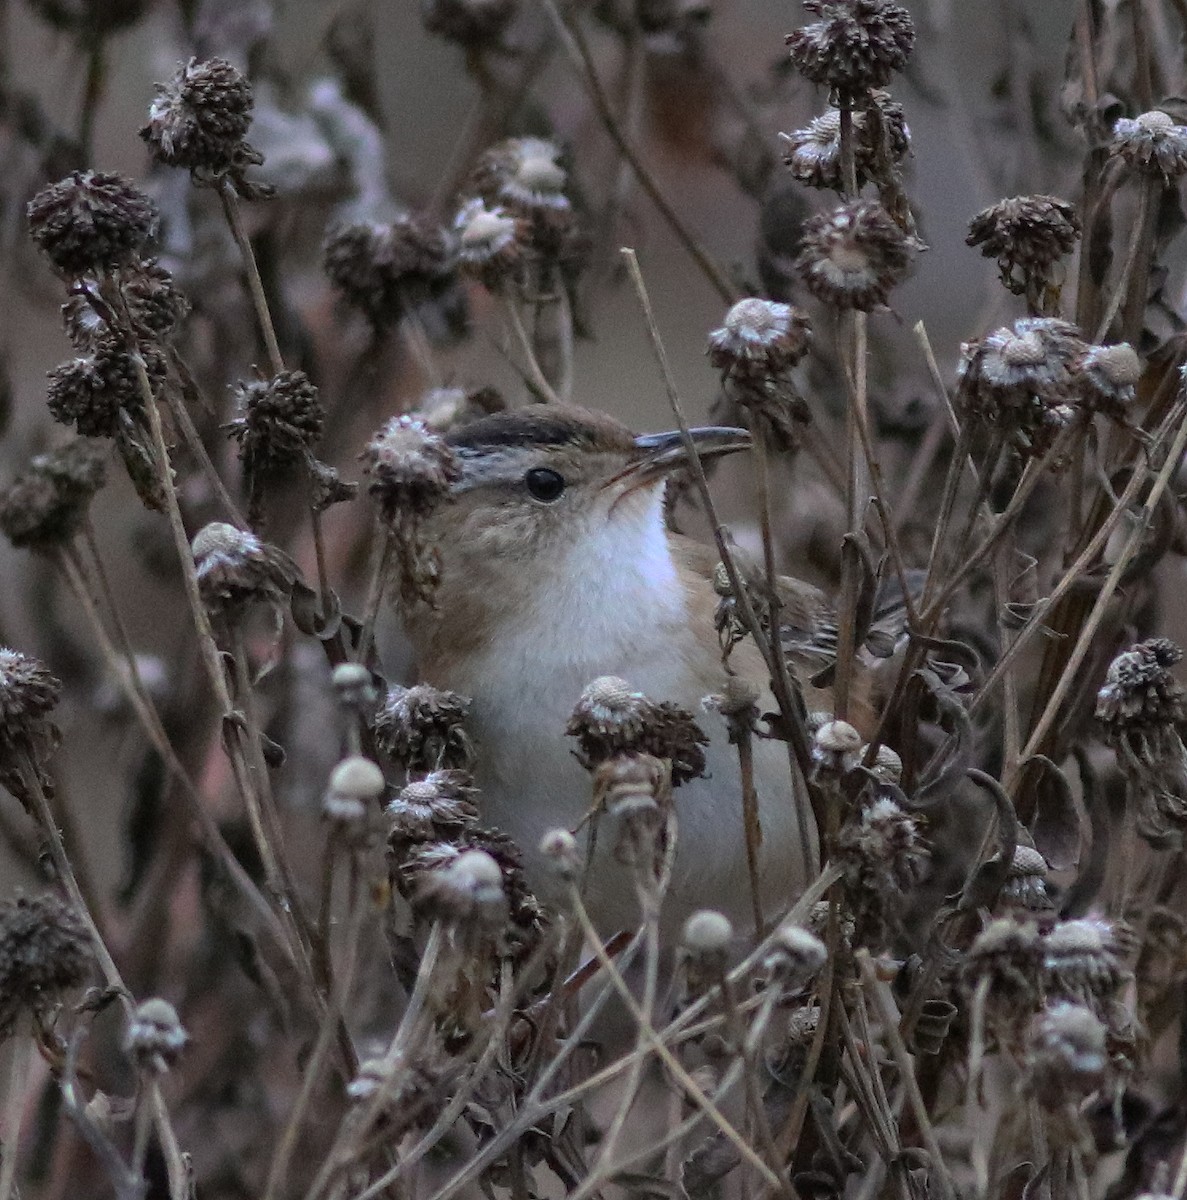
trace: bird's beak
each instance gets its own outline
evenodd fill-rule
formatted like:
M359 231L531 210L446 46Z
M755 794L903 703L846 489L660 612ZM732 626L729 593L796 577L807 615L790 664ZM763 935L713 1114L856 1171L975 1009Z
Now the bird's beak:
M629 465L615 476L611 483L626 482L630 491L660 480L690 462L689 448L680 430L661 433L640 435L635 438L635 453ZM750 448L752 443L750 436L745 430L727 427L697 427L689 430L689 440L702 461Z

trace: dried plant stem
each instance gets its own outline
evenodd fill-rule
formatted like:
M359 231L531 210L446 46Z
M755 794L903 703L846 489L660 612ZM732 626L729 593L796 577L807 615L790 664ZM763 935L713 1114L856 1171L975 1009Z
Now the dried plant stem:
M400 323L400 328L406 345L417 364L426 383L433 388L440 386L441 378L430 343L422 321L417 312L410 310L404 313Z
M712 527L715 545L730 582L731 591L747 629L766 661L791 752L807 790L818 827L824 828L822 803L811 780L811 748L802 701L793 691L786 660L779 645L764 633L730 547L726 529L718 515L695 442L691 436L652 309L649 296L634 249L624 247L622 251L641 306L650 342L663 379L670 406L678 423L696 488ZM811 875L810 848L815 841L797 789L793 789L800 844Z
M165 1160L170 1200L187 1200L191 1193L189 1168L183 1155L163 1097L160 1080L154 1078L149 1083L149 1101L162 1155Z
M887 985L878 978L869 951L863 948L856 951L854 957L864 987L871 1000L882 1026L883 1034L899 1072L901 1084L931 1160L932 1177L936 1180L942 1200L956 1200L957 1192L946 1163L915 1075L913 1064L899 1029L899 1018Z
M1123 336L1129 340L1136 340L1136 335L1131 329L1134 307L1139 305L1137 315L1139 320L1144 309L1147 272L1142 270L1141 263L1144 257L1148 261L1153 230L1152 211L1155 194L1161 185L1155 176L1143 176L1139 183L1136 212L1134 216L1125 258L1109 301L1093 338L1095 342L1103 342L1124 303L1126 311ZM1140 289L1140 300L1134 300Z
M253 250L243 223L241 207L233 186L228 180L223 180L218 186L218 193L228 225L238 248L243 264L249 292L268 358L272 375L278 374L285 369L269 308L265 291Z
M754 769L753 738L749 728L743 728L738 731L736 741L741 781L742 815L755 944L761 940L765 931L765 925L761 897L759 858L762 836Z
M724 303L731 304L737 297L737 290L694 235L688 229L626 136L601 83L593 59L578 22L569 18L554 0L540 0L555 27L566 52L577 69L601 123L623 157L630 165L643 189L680 242Z
M7 1044L0 1047L0 1053L4 1060L3 1073L0 1079L0 1200L12 1200L26 1098L25 1094L33 1055L33 1039L30 1031L20 1022L6 1040Z
M395 532L387 528L376 518L376 531L378 535L378 544L373 551L373 563L365 612L355 660L360 664L369 665L372 655L375 629L379 611L388 578L391 559L395 546Z
M541 276L533 302L534 311L532 344L534 360L559 401L563 403L571 403L573 376L573 318L567 287L559 269L552 264Z
M537 360L534 347L525 325L516 300L513 296L507 294L502 297L504 310L517 344L524 359L523 373L528 387L540 402L559 404L560 399Z
M175 424L180 431L188 449L194 456L201 470L223 509L228 520L240 530L248 529L248 525L217 470L191 417L183 397L174 398L166 392L164 399Z

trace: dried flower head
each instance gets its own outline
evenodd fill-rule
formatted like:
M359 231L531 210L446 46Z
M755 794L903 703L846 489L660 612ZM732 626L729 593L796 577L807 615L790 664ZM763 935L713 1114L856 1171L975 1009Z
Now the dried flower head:
M50 551L69 543L84 523L91 500L106 480L105 454L100 444L77 437L56 449L34 457L23 474L0 494L0 529L16 547Z
M518 0L421 0L421 17L427 31L464 46L477 46L485 44L497 44L518 9Z
M1026 1062L1026 1086L1045 1109L1057 1111L1078 1103L1100 1087L1104 1080L1108 1064L1106 1028L1097 1015L1090 1009L1081 1005L1057 1001L1035 1016L1028 1029Z
M1134 119L1120 118L1114 125L1110 154L1121 158L1133 168L1144 173L1160 176L1167 185L1187 172L1187 126L1178 125L1166 112L1155 110L1141 114Z
M905 811L891 797L881 796L862 806L842 827L837 837L835 856L844 873L844 882L856 923L855 936L858 942L879 948L898 930L906 900L919 882L927 852L915 817Z
M523 221L499 205L488 206L482 198L474 198L464 203L455 218L454 231L457 241L457 263L460 271L478 280L493 293L518 281L523 259L525 230Z
M432 918L455 927L471 927L484 933L498 933L507 921L508 908L502 870L493 856L481 849L466 849L451 857L438 869L429 871L421 876L417 900L418 907Z
M240 382L236 390L236 404L239 415L225 427L239 443L240 457L246 472L255 482L256 475L281 471L305 463L311 451L321 438L324 425L324 411L317 388L301 370L282 371L271 378Z
M827 86L846 102L859 98L872 88L884 87L895 73L903 70L913 48L915 37L914 25L908 11L890 0L803 0L804 9L820 19L788 35L786 39L793 65L811 82Z
M443 438L433 433L418 419L407 416L397 416L388 421L376 434L360 457L370 478L368 490L379 506L384 521L396 525L403 517L420 518L427 516L441 503L449 498L450 488L461 477L461 469L454 452Z
M401 789L385 810L389 825L389 849L401 855L409 844L452 839L462 830L476 826L479 814L472 800L478 793L469 774L462 770L434 770L422 779L414 780Z
M727 312L723 325L709 334L708 353L711 364L723 372L737 376L766 378L781 375L799 362L809 350L812 333L811 324L806 314L793 306L755 297L737 301Z
M1053 910L1054 905L1047 888L1048 865L1043 855L1031 846L1017 844L1004 886L999 895L999 905L1004 909L1037 914Z
M60 365L48 374L47 400L51 415L62 424L73 425L79 434L90 437L117 437L126 415L139 422L144 402L134 358L119 340L109 335L99 337L92 352ZM151 386L156 390L167 375L166 361L159 350L149 344L142 344L140 351Z
M322 812L327 819L341 827L357 826L365 822L367 814L384 793L386 782L379 766L363 756L355 755L342 760L336 765L331 773L327 790L323 799Z
M689 917L684 925L681 937L682 945L691 956L717 961L724 967L734 934L733 925L725 915L715 910L698 910Z
M816 214L804 224L801 252L796 260L796 267L810 291L820 300L838 307L868 311L886 303L890 290L904 280L909 272L918 243L904 232L881 204L866 199L841 204L831 211Z
M620 678L605 676L594 680L584 690L566 726L566 734L578 740L577 758L589 770L618 755L638 753L666 760L671 764L671 781L675 787L705 773L704 747L709 741L689 712L670 702L655 703Z
M177 1060L190 1040L174 1006L161 998L151 998L138 1005L129 1022L124 1039L124 1048L140 1070L155 1075L165 1074Z
M425 683L409 688L396 685L389 689L381 706L374 716L373 725L378 745L407 771L422 772L450 769L466 770L473 764L473 747L465 728L471 701L457 693L439 690Z
M359 222L331 230L323 247L323 265L328 278L348 303L360 310L378 331L400 320L407 311L441 294L453 280L453 247L444 232L432 221L408 215L389 223Z
M11 649L0 647L0 782L18 797L25 795L22 768L30 757L36 765L43 754L56 744L58 732L48 717L61 695L62 683L38 660Z
M206 178L240 173L245 166L262 160L243 142L251 123L254 100L251 83L232 63L218 57L202 60L194 58L179 66L169 83L159 84L149 112L149 121L139 132L157 161L165 165L187 169Z
M1096 717L1113 736L1176 724L1184 718L1183 690L1171 673L1171 668L1183 659L1183 650L1166 638L1154 638L1136 644L1113 658L1097 698Z
M879 744L870 770L880 784L896 787L901 783L903 771L903 764L901 756L890 747L884 744ZM868 750L868 745L862 745L859 756L864 760Z
M102 274L130 266L145 252L157 226L157 210L150 199L121 175L89 171L77 171L38 193L26 208L31 238L63 276L74 278L89 274Z
M1115 924L1101 916L1056 922L1042 939L1043 967L1046 992L1088 1004L1099 1009L1109 1001L1127 976L1122 945Z
M1081 401L1090 411L1099 412L1119 420L1126 419L1128 409L1133 402L1142 372L1142 362L1133 347L1126 342L1107 345L1089 345L1075 364L1075 372L1081 384Z
M190 311L189 301L178 288L171 273L153 258L133 263L121 270L121 290L128 315L137 334L147 340L162 339L172 333ZM74 292L61 307L64 328L73 345L81 352L91 354L111 336L107 323L85 295Z
M26 1012L41 1018L57 1003L62 993L81 987L89 976L93 958L93 951L86 927L70 905L51 893L31 898L21 896L0 905L0 1036L9 1033L18 1017Z
M540 842L539 851L547 867L563 882L573 882L580 877L584 861L577 838L567 829L555 828L546 832Z
M702 703L707 710L719 712L726 722L731 744L738 744L753 736L761 714L758 704L761 694L760 689L751 681L736 675L729 675L726 679L723 693L706 697Z
M966 244L980 247L982 255L996 259L1002 283L1014 294L1027 296L1041 302L1043 290L1055 284L1053 269L1060 259L1072 253L1081 232L1081 225L1072 204L1049 195L1028 195L1005 199L978 213L970 223Z
M593 794L595 808L606 814L616 832L615 855L619 862L646 869L658 867L671 800L671 780L668 762L648 754L620 753L597 764L593 771Z
M809 930L790 922L785 922L775 930L770 950L763 961L765 971L785 989L801 987L817 975L827 959L827 950L821 939Z
M873 120L868 109L859 109L853 113L854 158L858 188L873 180L879 180L887 168L899 165L910 151L910 133L905 121L902 107L884 91L874 90L868 98L881 120ZM795 179L810 187L843 191L840 138L841 115L839 109L829 108L806 127L780 136L786 147L784 162Z
M863 744L862 739L856 728L846 722L827 717L816 728L813 735L813 757L814 771L818 776L825 775L835 778L848 773L857 765Z
M487 386L468 390L458 387L445 387L430 389L420 400L413 415L434 433L443 435L457 428L481 417L506 410L507 405L505 399L497 389Z
M359 663L345 662L339 664L333 669L332 684L339 699L344 708L369 718L378 700L378 693L374 676L371 670Z
M223 522L211 522L198 531L191 543L201 597L210 614L231 618L253 604L280 605L286 599L298 574L295 563L280 549L264 542L253 533Z
M1042 994L1042 974L1043 950L1037 926L1033 921L1020 921L1013 916L995 919L973 941L962 966L963 981L968 991L983 994L991 1016L1010 1023L1034 1011Z

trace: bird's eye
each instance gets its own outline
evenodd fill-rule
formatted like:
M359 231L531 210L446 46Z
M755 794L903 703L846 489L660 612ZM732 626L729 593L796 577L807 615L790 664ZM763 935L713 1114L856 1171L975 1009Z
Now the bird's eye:
M556 501L564 493L566 482L562 475L553 470L546 468L532 468L525 474L525 484L530 495L537 500L548 503Z

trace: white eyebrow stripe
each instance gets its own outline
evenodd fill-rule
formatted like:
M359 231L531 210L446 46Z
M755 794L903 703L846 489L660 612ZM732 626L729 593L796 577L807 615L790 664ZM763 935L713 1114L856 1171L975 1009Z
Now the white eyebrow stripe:
M517 481L531 464L531 453L524 448L494 449L488 447L483 449L469 448L458 448L455 452L463 464L463 477L454 485L453 490L458 493L470 490L476 487L498 482L508 483Z

